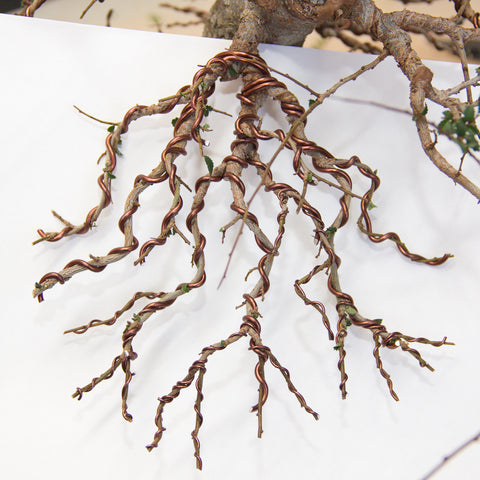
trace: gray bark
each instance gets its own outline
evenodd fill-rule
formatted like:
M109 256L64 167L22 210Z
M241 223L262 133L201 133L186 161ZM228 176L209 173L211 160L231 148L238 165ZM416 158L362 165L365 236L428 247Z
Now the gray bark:
M318 23L323 19L332 18L336 12L347 4L352 3L352 0L217 0L210 10L210 14L205 26L204 35L210 37L234 39L234 44L232 48L252 50L252 46L260 42L277 44L302 46L307 35L313 31Z

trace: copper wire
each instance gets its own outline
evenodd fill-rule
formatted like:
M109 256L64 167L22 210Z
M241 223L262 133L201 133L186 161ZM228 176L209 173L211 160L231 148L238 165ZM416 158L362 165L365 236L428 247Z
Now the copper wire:
M200 456L200 442L198 437L198 433L200 428L203 423L203 418L200 407L202 401L204 397L202 392L203 382L203 378L206 371L205 362L197 361L193 363L196 368L197 366L198 376L195 385L197 392L197 397L196 402L194 406L194 410L196 414L196 422L195 429L191 433L192 440L194 444L194 455L196 459L196 465L198 469L202 470L202 460Z
M376 174L372 172L364 166L359 165L358 168L362 174L371 180L371 187L364 195L361 202L361 215L358 222L360 228L368 237L373 243L380 243L386 240L393 241L396 245L401 254L413 261L435 266L445 263L453 255L449 254L444 254L442 257L429 259L417 254L411 253L404 243L400 239L399 235L393 232L389 232L384 234L378 234L373 232L371 219L368 211L373 193L377 190L380 184L380 180ZM364 225L360 222L364 221Z
M122 359L122 354L114 358L111 365L109 369L105 370L107 371L98 377L93 378L90 383L83 387L82 388L78 387L72 397L81 400L83 393L91 391L97 384L104 380L111 378L118 367L121 363Z
M285 379L287 383L289 389L295 396L299 402L302 407L318 421L318 413L312 410L307 404L303 396L300 394L291 381L289 371L279 363L277 359L270 353L269 357L271 364L281 372Z
M165 244L171 228L177 229L175 222L183 206L180 190L182 183L175 160L181 155L186 155L186 143L192 140L202 145L201 130L208 97L214 92L216 77L233 78L247 66L250 74L238 96L242 109L235 123L235 139L230 145L231 153L207 175L202 175L195 183L195 193L190 211L185 220L186 227L195 240L192 262L198 270L191 281L181 283L171 292L138 292L107 321L93 320L85 325L68 331L83 333L93 326L114 324L120 316L142 298L153 300L128 322L122 336L122 354L115 357L109 369L85 386L77 389L73 396L80 398L102 381L111 377L120 365L126 377L121 391L123 417L128 421L132 419L127 406L128 391L134 374L130 363L138 357L131 344L149 315L172 305L181 295L203 285L206 280L204 251L207 239L199 231L198 219L205 206L204 198L210 185L223 180L230 182L234 200L230 207L249 227L262 254L255 269L260 277L252 292L243 295L246 311L239 330L224 341L203 348L198 359L191 364L185 377L174 385L169 394L161 396L155 417L156 432L148 450L157 446L165 430L162 417L164 406L177 398L182 390L189 387L196 378L195 427L191 434L197 467L202 467L198 434L203 421L201 410L203 380L208 356L245 336L250 336L249 348L257 357L254 374L259 386L258 403L251 409L257 412L259 437L262 432L262 409L269 395L264 369L267 360L282 373L289 389L306 411L318 419L318 414L309 407L290 379L290 372L283 367L261 339L261 324L256 299L264 297L270 287L270 271L273 259L278 254L285 231L288 200L293 199L300 211L313 222L315 242L320 242L319 253L323 250L329 258L321 265L317 265L303 278L294 282L295 291L305 304L313 306L321 315L330 339L335 339L339 354L338 367L341 377L340 389L344 398L348 376L345 371L345 343L349 318L354 326L370 330L375 344L373 352L378 370L387 383L392 396L397 399L390 376L384 369L380 355L380 346L392 349L400 348L414 357L422 367L432 368L410 344L414 342L436 346L447 345L446 338L436 343L422 337L410 337L397 332L390 332L377 321L365 319L357 313L352 297L341 289L337 276L341 261L334 249L332 229L326 230L320 212L306 200L308 170L302 161L302 154L311 156L316 171L333 177L345 192L339 200L340 208L334 229L344 226L349 217L351 178L345 170L354 165L372 184L361 200L362 216L369 238L376 243L390 238L408 258L434 265L443 263L442 259L426 260L409 252L396 234L373 234L367 209L373 194L380 184L378 177L355 156L346 161L338 161L330 152L305 138L301 127L286 143L287 134L279 128L273 132L260 131L257 107L263 97L267 95L277 100L291 125L304 114L305 109L289 96L282 95L288 87L271 76L265 62L258 56L239 52L225 51L214 57L194 75L191 86L184 86L160 113L171 111L184 96L188 97L173 130L173 137L162 152L160 165L148 175L137 175L133 185L139 192L148 185L166 182L173 197L172 205L163 218L159 237L144 243L140 250L140 262L156 246ZM90 210L81 228L68 225L60 233L48 234L39 229L39 235L46 240L55 241L71 233L84 233L89 230L103 208L111 202L110 175L116 165L116 148L119 136L128 130L128 125L147 107L135 106L126 113L120 128L106 138L107 160L104 172L97 181L102 193L102 200L98 206ZM255 168L267 192L272 192L279 201L280 211L277 215L278 230L273 245L260 228L258 220L244 201L246 187L241 177L242 169ZM275 138L284 144L292 152L294 173L305 182L303 194L287 184L275 181L270 167L261 161L257 151L260 143ZM334 337L323 302L308 299L301 285L310 282L313 276L324 270L328 273L327 287L335 297L338 320ZM124 256L137 248L139 243L132 231L132 218L139 207L137 194L133 205L125 210L117 225L125 237L125 245L110 250L106 256ZM72 260L64 268L100 272L111 259L92 257L92 261ZM47 273L40 281L38 300L43 300L43 291L53 283L63 283L71 277L71 271L63 274L56 272Z

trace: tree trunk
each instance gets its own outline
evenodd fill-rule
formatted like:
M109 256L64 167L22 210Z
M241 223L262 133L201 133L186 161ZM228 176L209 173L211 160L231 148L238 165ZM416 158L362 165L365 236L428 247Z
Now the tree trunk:
M306 36L314 30L317 24L326 19L332 19L339 15L356 3L352 0L217 0L210 10L210 15L206 23L204 35L210 37L234 39L233 49L255 52L258 42L300 46L304 43Z

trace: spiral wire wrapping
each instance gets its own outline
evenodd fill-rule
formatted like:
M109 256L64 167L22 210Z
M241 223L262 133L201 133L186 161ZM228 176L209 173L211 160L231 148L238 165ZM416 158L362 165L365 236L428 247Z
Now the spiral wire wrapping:
M112 249L103 257L91 257L90 261L77 259L70 262L59 272L49 272L41 278L34 291L39 300L43 301L43 292L57 283L62 284L81 271L101 272L108 264L119 260L138 248L139 242L133 234L132 219L139 206L139 196L149 186L167 182L173 203L162 219L160 236L144 243L140 248L137 263L143 263L152 249L165 244L172 229L179 231L175 221L184 204L181 194L182 183L175 162L180 155L186 155L186 145L190 140L204 146L200 131L208 99L214 92L217 78L230 79L242 71L243 89L237 94L241 107L234 129L235 140L230 144L230 153L206 175L202 175L195 183L191 207L184 224L194 240L192 264L197 270L190 281L181 283L171 292L138 292L108 320L92 320L87 324L65 331L80 334L99 325L114 325L120 316L142 299L151 300L127 323L122 336L122 353L116 356L108 369L83 387L78 387L72 396L80 400L83 394L110 377L121 365L125 378L121 392L122 414L127 421L133 420L126 403L132 378L131 362L138 357L131 344L149 316L170 306L182 295L206 282L205 255L206 237L199 231L198 218L205 206L205 198L211 185L223 181L229 182L233 198L230 209L237 214L231 225L239 218L251 232L262 254L254 270L258 271L258 281L250 292L243 295L246 311L238 332L219 342L203 348L198 359L191 364L185 377L174 385L169 393L160 397L155 417L156 431L148 450L155 448L163 436L163 412L165 405L170 403L195 381L197 395L194 407L196 422L191 434L197 468L201 469L199 430L203 422L201 410L203 381L209 356L246 336L250 337L249 348L257 357L254 374L258 384L258 402L251 408L258 416L258 437L262 434L262 411L270 392L265 377L265 366L268 361L282 374L289 389L304 409L317 420L319 415L310 408L291 380L290 373L277 359L261 339L261 326L256 298L263 298L270 288L270 273L274 259L279 254L288 214L288 201L292 200L313 226L314 241L328 258L294 283L294 290L301 299L319 312L330 339L336 342L341 395L346 398L345 339L350 325L366 329L372 333L374 344L373 354L380 374L385 378L392 397L398 400L389 375L384 369L380 355L380 347L399 348L413 356L422 367L432 368L409 343L418 343L439 346L447 344L446 339L434 342L422 337L411 337L398 332L391 333L377 321L363 318L357 311L352 297L341 289L338 276L341 260L334 248L335 232L348 222L353 180L345 170L354 167L371 181L371 186L361 198L361 215L358 222L360 228L374 242L393 240L402 254L415 261L436 265L443 263L449 256L430 260L409 252L396 233L374 234L367 208L380 183L378 177L355 156L346 161L337 160L330 152L307 139L304 130L306 123L305 110L283 84L271 76L267 65L259 56L226 50L212 58L194 75L191 86L182 87L175 96L152 107L136 106L129 110L121 123L106 139L107 160L104 172L98 180L102 195L99 205L89 211L83 225L76 227L68 224L61 232L51 233L39 232L40 238L53 242L70 235L86 233L104 208L111 203L111 174L116 166L116 150L120 136L126 132L130 123L141 116L169 112L180 103L185 104L174 126L173 137L162 152L160 164L149 174L136 177L118 225L124 237L124 245ZM276 218L278 227L273 244L262 231L258 219L245 201L246 187L242 179L242 171L249 168L255 169L265 191L270 192L277 198L280 208ZM319 179L324 175L332 177L342 192L339 201L339 211L334 222L327 229L319 211L308 202L306 194L312 175ZM304 184L303 194L286 183L276 182L269 164L263 163L258 153L259 143L275 140L292 153L293 172ZM302 287L323 271L327 272L327 288L336 299L337 321L335 335L322 302L308 298ZM279 128L273 132L260 130L258 109L265 96L278 101L292 128L287 134ZM303 160L307 156L311 157L312 169Z
M376 174L372 172L370 168L360 164L358 157L354 157L354 163L357 167L360 173L371 180L371 188L366 192L361 201L361 214L357 223L361 231L367 235L372 242L379 243L389 239L394 242L401 253L408 258L413 261L435 266L445 263L453 255L445 254L439 258L437 257L429 259L417 254L411 253L395 232L389 232L385 234L381 234L373 233L372 228L372 223L368 211L373 193L377 190L380 184L380 180Z

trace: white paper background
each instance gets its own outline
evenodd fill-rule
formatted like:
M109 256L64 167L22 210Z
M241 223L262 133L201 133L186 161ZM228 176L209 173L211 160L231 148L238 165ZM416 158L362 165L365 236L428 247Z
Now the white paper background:
M152 438L157 397L168 393L172 385L184 376L202 348L238 330L243 312L234 308L256 280L254 273L244 285L244 274L258 262L260 252L248 232L243 235L227 279L220 290L216 289L235 235L232 228L223 247L217 230L231 219L228 184L215 185L199 221L207 236L207 285L178 300L174 306L152 317L135 340L136 359L128 404L135 422L125 423L120 412L121 371L76 402L68 396L107 368L120 350L124 318L113 328L98 328L82 336L62 336L61 331L97 318L107 318L138 290L170 290L193 275L189 260L192 251L177 237L153 252L143 267L133 267L133 256L99 274L86 272L48 292L42 305L31 299L32 286L46 271L59 270L71 259L99 255L124 242L116 225L125 197L137 173L147 173L156 165L172 130L170 122L178 113L136 121L125 136L113 190L114 206L106 210L92 233L53 244L31 245L37 227L52 231L61 228L49 212L52 207L72 222L79 223L99 198L96 160L104 148L105 127L75 112L73 104L103 119L118 121L133 104L151 104L188 84L200 64L228 46L228 42L1 16L0 21L0 108L0 172L2 180L2 283L3 319L0 457L5 478L142 478L309 478L419 479L446 454L480 429L477 332L478 327L479 213L475 200L435 170L419 148L414 125L409 116L339 101L329 101L308 120L308 135L340 158L355 154L378 171L383 181L372 214L376 231L397 231L412 250L428 255L455 254L455 258L437 269L412 263L399 255L392 244L373 245L356 230L357 205L350 225L336 235L343 289L352 295L364 316L383 319L388 329L439 340L446 334L456 347L418 347L437 372L421 370L411 357L399 351L383 351L384 366L392 376L401 401L394 403L374 364L370 334L352 328L347 339L348 399L342 402L339 390L338 357L315 311L303 305L293 291L293 281L307 273L315 262L309 223L290 213L282 252L271 271L272 289L259 307L263 317L262 339L291 373L293 382L321 417L317 423L302 410L277 371L266 369L271 394L264 408L264 436L256 439L256 417L248 411L256 401L258 387L252 372L257 359L242 341L210 357L204 386L203 425L200 434L204 472L195 471L190 433L194 425L194 387L185 391L165 409L164 422L167 429L158 449L149 454L144 447ZM274 68L293 74L320 92L372 59L366 56L264 45L260 53ZM340 91L341 95L408 107L408 86L391 60ZM133 225L140 241L156 236L171 199L165 184L145 191ZM218 164L228 152L234 126L223 117L211 113L208 155ZM473 446L435 478L479 479L478 446ZM271 236L275 234L276 203L260 194L251 207ZM212 98L212 106L234 113L238 110L234 84L221 85ZM193 147L176 164L189 179L200 175L206 168ZM316 204L328 222L337 214L336 196L328 187L319 189ZM433 63L439 87L462 81L456 65ZM322 274L307 290L314 297L327 303L332 322L336 320ZM274 166L275 175L293 183L288 153ZM264 126L286 125L275 104L265 112ZM310 97L293 85L304 106ZM359 194L367 185L354 174ZM276 145L261 147L266 159ZM251 191L256 185L255 176L246 177ZM450 146L451 159L458 157L458 147Z

